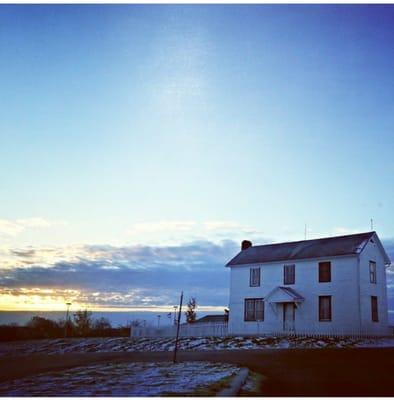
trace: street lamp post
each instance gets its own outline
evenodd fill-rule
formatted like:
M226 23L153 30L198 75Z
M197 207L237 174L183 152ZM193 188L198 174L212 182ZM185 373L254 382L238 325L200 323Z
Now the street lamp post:
M69 309L72 303L70 302L66 302L67 309L66 313L65 330L65 336L66 338L68 333L69 317Z
M174 310L174 325L178 324L177 323L176 321L177 313L178 306L176 305L173 306Z

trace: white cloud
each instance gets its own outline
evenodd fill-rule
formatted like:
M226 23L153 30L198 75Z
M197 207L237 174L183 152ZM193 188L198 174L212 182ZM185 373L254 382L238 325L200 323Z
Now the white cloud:
M28 229L42 228L46 228L51 227L55 225L64 225L67 223L63 221L50 221L40 217L33 217L35 218L20 219L14 220L0 219L0 235L5 236L16 236L22 233Z
M244 239L256 241L256 243L265 243L267 237L266 233L249 226L241 224L235 221L227 220L208 220L204 221L182 220L164 220L160 221L148 221L135 224L125 232L128 237L128 242L123 244L134 244L160 246L176 246L183 242L202 241L209 241L219 243L224 240L234 240L238 242Z
M26 219L20 219L16 220L16 223L24 227L25 228L39 228L48 227L53 225L53 223L46 220L42 218L30 218Z
M34 247L30 246L22 247L11 247L3 244L0 248L0 264L2 269L10 269L18 267L31 267L36 265L40 265L44 267L53 265L59 262L75 262L83 258L90 257L88 258L95 257L95 254L92 255L86 248L85 246L79 245L56 247Z
M0 306L8 303L10 307L22 308L21 301L30 302L44 307L45 300L52 306L64 305L66 290L73 290L76 294L71 302L100 307L153 307L170 305L177 301L176 296L183 287L189 296L197 296L201 305L226 305L228 296L227 278L228 270L223 266L238 250L238 244L229 241L218 244L206 241L180 244L176 246L145 246L137 245L116 247L108 245L89 245L66 248L2 248L2 254L9 267L4 268L4 262L0 261ZM13 296L17 296L19 300L14 303Z
M1 219L0 222L0 235L11 236L15 236L22 232L25 228L20 224L7 220Z
M200 305L226 306L228 299L228 269L223 267L239 250L239 243L229 240L217 243L210 241L197 241L168 246L129 245L125 246L97 245L83 245L53 248L34 247L18 248L0 246L0 305L8 303L11 307L23 308L23 301L33 301L43 307L46 303L64 308L66 298L75 303L92 307L162 307L176 304L178 292L183 288L188 296L197 296ZM393 268L388 268L388 297L393 299ZM384 245L389 255L394 259L394 241L385 240Z

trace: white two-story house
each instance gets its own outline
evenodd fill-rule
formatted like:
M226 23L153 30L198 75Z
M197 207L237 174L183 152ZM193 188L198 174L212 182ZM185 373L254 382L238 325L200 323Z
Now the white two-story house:
M226 266L231 268L229 330L230 334L257 334L278 333L301 334L366 335L385 335L389 334L386 286L386 268L391 263L375 231L358 234L302 241L254 246L248 241L243 241L241 250Z

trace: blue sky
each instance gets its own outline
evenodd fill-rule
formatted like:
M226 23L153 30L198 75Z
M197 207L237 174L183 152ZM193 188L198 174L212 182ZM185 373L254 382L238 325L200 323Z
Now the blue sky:
M182 246L186 243L209 243L214 246L249 238L256 242L303 239L305 222L311 237L370 230L370 217L381 239L393 239L394 217L394 136L392 130L394 123L394 6L324 5L250 5L246 6L136 5L55 5L0 5L0 240L0 259L11 268L17 268L12 250L34 250L40 257L37 265L76 261L84 246ZM206 305L223 305L225 296L217 300L207 297ZM218 265L234 252L229 251L214 265Z

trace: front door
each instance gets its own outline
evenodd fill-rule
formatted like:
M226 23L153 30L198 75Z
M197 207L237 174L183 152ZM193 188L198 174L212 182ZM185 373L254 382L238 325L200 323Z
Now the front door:
M295 319L295 310L294 303L283 303L283 330L286 331L294 331Z

